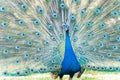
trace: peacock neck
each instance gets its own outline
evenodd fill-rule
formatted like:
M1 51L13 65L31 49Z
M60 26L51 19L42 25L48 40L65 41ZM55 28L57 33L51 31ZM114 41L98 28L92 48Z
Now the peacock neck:
M65 51L69 50L73 50L72 49L71 43L69 35L69 30L66 31L66 36L65 47Z
M66 33L66 38L65 45L65 49L64 58L68 58L68 57L72 58L75 58L76 60L76 57L72 47L70 38L69 34L69 30L67 30ZM66 57L66 56L67 56L67 57Z
M80 66L78 62L72 47L69 34L69 30L66 31L66 36L65 47L64 60L63 58L62 67L61 74L69 74L77 72L80 70Z

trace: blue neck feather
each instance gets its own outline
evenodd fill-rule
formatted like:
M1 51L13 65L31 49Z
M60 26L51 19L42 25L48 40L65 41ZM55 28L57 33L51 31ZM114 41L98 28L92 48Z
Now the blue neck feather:
M67 30L66 33L66 39L65 48L64 59L63 59L61 73L59 74L69 74L73 73L73 74L81 70L79 69L81 68L78 62L72 47L69 35L69 30Z

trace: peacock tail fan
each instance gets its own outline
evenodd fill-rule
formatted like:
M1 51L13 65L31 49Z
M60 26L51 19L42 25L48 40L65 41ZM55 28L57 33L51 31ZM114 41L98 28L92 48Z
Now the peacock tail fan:
M0 0L0 76L4 75L11 76L26 76L32 74L38 73L55 72L59 72L62 66L62 62L64 58L65 46L66 34L66 30L69 29L69 33L71 44L78 62L81 67L86 68L97 70L110 71L120 71L120 0Z

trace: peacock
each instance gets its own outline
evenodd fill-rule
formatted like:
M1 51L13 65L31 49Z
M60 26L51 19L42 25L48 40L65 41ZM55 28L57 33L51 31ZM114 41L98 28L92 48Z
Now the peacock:
M74 74L78 72L78 76L79 78L86 69L90 69L100 71L111 71L120 72L120 0L0 0L0 76L27 76L33 74L47 73L50 72L53 76L51 77L55 78L60 77L60 80L62 80L64 75L69 75L71 80L72 80Z

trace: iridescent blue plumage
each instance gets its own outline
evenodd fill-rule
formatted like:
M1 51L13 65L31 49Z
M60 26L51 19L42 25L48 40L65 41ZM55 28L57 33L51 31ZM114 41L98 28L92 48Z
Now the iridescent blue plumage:
M65 49L64 58L62 62L62 65L60 75L59 73L60 77L61 77L66 74L68 74L72 77L73 77L75 73L80 71L81 69L79 62L78 62L75 54L72 47L69 35L69 30L66 31L66 36Z
M5 0L0 0L0 64L0 76L25 76L33 74L45 73L49 72L57 74L61 77L66 74L69 74L72 78L75 72L79 72L82 74L86 68L101 71L113 71L120 72L120 15L120 0Z

